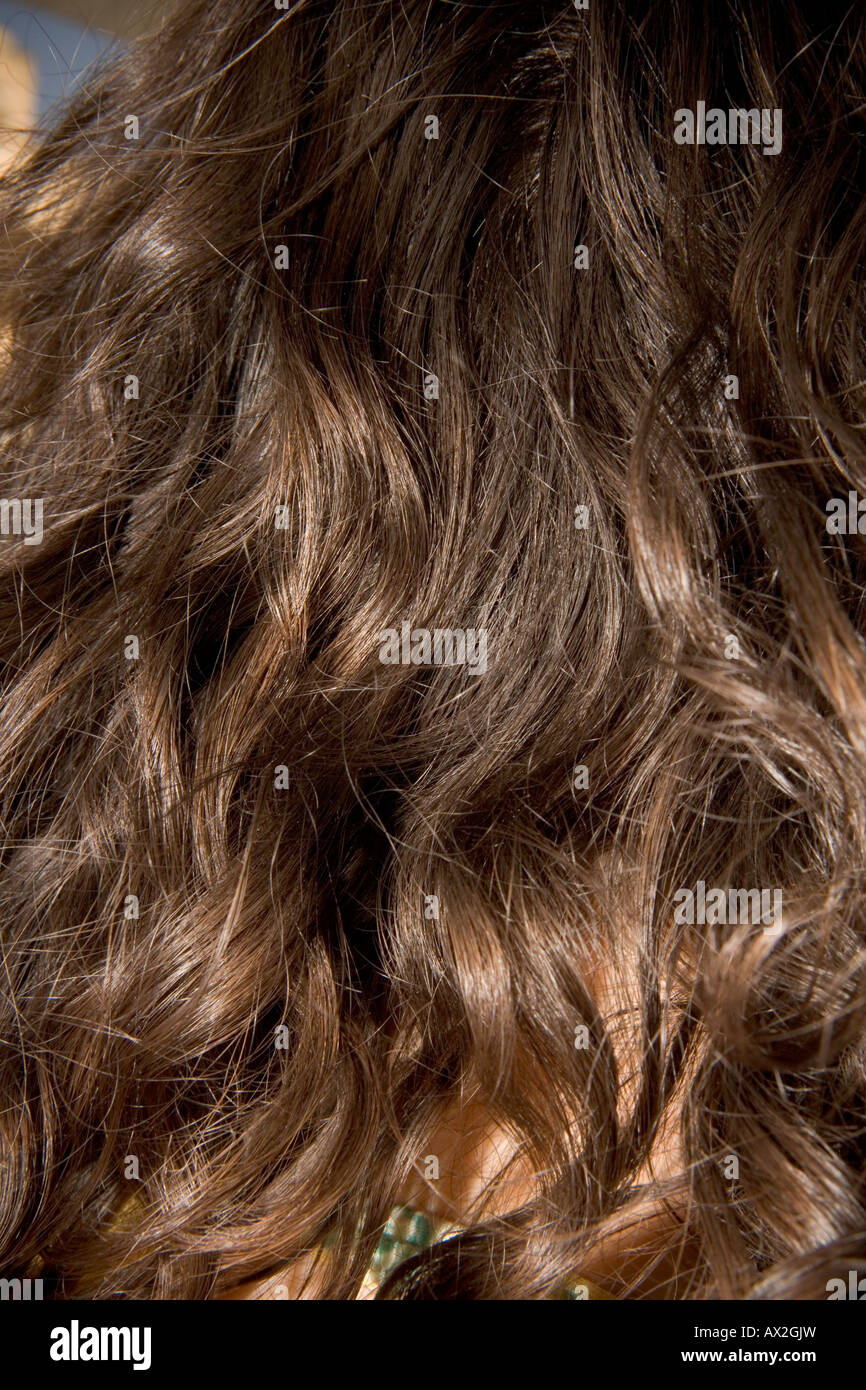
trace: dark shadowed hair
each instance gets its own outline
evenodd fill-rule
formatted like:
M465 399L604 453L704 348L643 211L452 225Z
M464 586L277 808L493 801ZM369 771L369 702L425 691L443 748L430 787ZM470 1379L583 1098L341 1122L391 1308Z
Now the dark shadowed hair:
M57 1296L213 1297L325 1244L322 1297L354 1297L386 1216L444 1114L471 1097L484 1104L537 1177L537 1195L409 1263L384 1289L385 1298L546 1298L650 1205L677 1225L676 1297L826 1297L827 1280L866 1263L866 608L866 540L828 527L828 502L866 494L864 23L862 6L705 0L498 3L199 0L93 76L0 184L0 431L4 532L0 539L0 932L0 1270L25 1272L38 1255ZM782 111L783 145L677 143L674 112L701 103ZM488 665L383 662L383 632L421 629L486 632ZM683 893L780 891L776 922L686 919ZM647 1276L625 1260L613 1293L647 1295ZM675 1160L663 1176L645 1176L663 1134ZM42 540L14 524L42 499Z

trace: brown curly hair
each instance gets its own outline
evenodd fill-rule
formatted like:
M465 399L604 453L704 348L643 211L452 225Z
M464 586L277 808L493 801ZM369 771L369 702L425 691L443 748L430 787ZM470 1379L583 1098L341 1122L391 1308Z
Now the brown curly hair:
M0 182L0 421L4 533L0 538L0 1269L24 1272L39 1257L56 1297L212 1298L320 1247L318 1297L355 1298L383 1221L445 1115L473 1098L509 1137L534 1189L513 1211L477 1209L467 1231L400 1268L382 1298L541 1299L615 1248L612 1293L661 1296L647 1269L665 1254L667 1290L678 1298L824 1297L828 1278L865 1264L866 920L866 550L858 528L828 527L831 500L866 497L864 13L853 5L789 3L774 25L759 0L517 3L189 0L166 26L102 65ZM782 112L784 139L775 155L754 142L678 143L674 114L702 103ZM453 660L382 661L383 632L484 632L486 670ZM775 924L677 912L678 894L781 893Z

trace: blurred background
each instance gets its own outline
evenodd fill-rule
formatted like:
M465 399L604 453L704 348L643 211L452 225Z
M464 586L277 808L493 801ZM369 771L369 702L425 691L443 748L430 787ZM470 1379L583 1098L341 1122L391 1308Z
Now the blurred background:
M171 0L40 0L36 3L15 3L11 0L0 0L0 173L14 156L36 122L58 103L64 100L86 73L89 66L112 43L124 43L159 26L165 13L172 7Z

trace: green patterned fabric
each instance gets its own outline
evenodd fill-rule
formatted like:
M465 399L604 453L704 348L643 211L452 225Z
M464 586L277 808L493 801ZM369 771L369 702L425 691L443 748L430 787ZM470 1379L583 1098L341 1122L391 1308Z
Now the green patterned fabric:
M367 1280L374 1282L377 1288L382 1284L396 1267L407 1259L434 1244L447 1229L447 1224L422 1211L406 1206L393 1209L386 1223L368 1271Z
M426 1249L447 1235L456 1233L460 1228L411 1206L400 1206L393 1209L384 1227L362 1287L362 1297L372 1297L393 1271L407 1259ZM565 1287L554 1296L557 1300L580 1301L611 1300L612 1296L586 1279L581 1279Z

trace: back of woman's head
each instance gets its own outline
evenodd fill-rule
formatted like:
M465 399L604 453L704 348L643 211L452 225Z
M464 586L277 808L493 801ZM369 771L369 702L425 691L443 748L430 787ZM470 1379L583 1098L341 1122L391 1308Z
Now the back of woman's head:
M330 1233L323 1295L353 1297L384 1218L442 1115L475 1099L511 1137L538 1190L508 1218L492 1214L389 1286L392 1297L542 1298L563 1283L646 1200L679 1218L679 1296L824 1296L828 1279L864 1259L866 732L863 547L855 506L864 496L864 22L854 6L790 4L771 28L762 3L444 3L247 3L185 4L174 21L94 76L0 187L2 518L0 789L2 872L0 1267L12 1271L41 1255L60 1295L209 1296L312 1249ZM717 143L701 141L711 107L736 116ZM622 1275L619 1292L647 1291L644 1271ZM832 528L834 497L855 522Z

